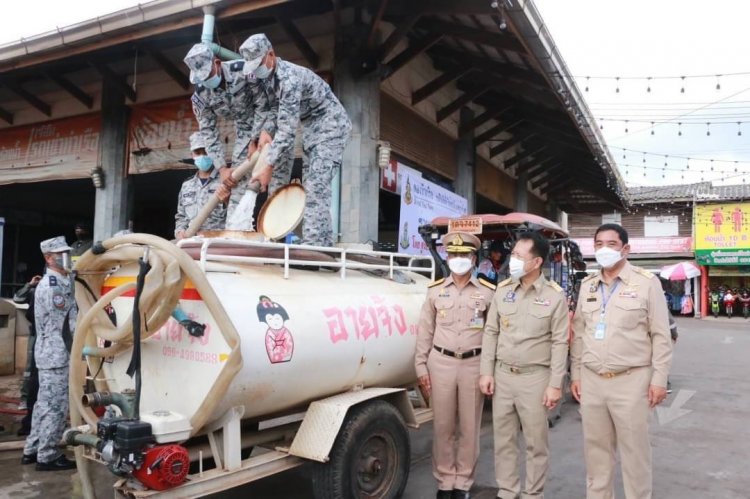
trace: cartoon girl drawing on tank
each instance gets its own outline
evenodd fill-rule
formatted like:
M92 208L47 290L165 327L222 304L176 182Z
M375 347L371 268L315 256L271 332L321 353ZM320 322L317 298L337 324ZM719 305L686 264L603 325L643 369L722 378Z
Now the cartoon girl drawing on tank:
M265 337L265 343L268 357L271 363L280 363L290 361L293 355L294 343L291 332L286 328L285 322L290 319L285 309L265 295L261 295L257 307L258 320L267 324L268 328Z

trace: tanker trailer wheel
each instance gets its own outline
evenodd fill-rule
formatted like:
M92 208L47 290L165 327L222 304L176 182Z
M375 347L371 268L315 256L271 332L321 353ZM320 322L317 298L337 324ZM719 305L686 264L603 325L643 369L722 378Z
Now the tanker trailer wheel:
M348 415L332 449L329 462L316 464L312 473L313 491L316 499L388 499L400 497L405 489L410 467L410 441L408 431L401 415L393 405L381 400L375 400L353 408Z

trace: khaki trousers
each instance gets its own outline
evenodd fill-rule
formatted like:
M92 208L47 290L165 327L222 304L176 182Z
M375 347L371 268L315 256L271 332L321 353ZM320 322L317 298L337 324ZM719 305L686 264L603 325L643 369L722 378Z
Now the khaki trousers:
M467 359L456 359L432 350L428 358L427 365L432 387L431 403L434 414L433 425L434 429L432 458L433 472L440 490L469 490L474 482L474 474L479 454L479 438L484 395L480 392L478 386L480 355Z
M616 459L615 451L619 448L624 486L626 499L650 499L652 495L651 447L649 437L649 422L651 411L648 402L648 390L652 373L649 367L634 368L628 372L611 378L604 378L584 367L582 371L581 385L582 395L581 406L584 440L584 450L587 472L587 499L614 499L614 482Z
M499 488L498 497L504 499L529 498L542 498L549 460L547 410L542 403L545 390L549 384L550 373L547 367L532 372L520 374L510 373L499 369L495 370L495 392L493 396L493 414L495 457L495 476ZM520 484L518 436L522 429L525 442L526 474L523 493Z

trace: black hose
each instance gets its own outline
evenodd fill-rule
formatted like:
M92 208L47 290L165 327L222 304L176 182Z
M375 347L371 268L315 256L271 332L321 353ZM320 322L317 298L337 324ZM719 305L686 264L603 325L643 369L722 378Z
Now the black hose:
M131 360L126 373L131 377L135 376L135 385L134 418L139 420L139 411L141 392L141 316L139 304L145 281L146 274L150 271L151 267L145 257L139 258L139 271L136 282L136 289L134 301L132 317L133 323L133 350ZM146 252L149 252L147 247Z

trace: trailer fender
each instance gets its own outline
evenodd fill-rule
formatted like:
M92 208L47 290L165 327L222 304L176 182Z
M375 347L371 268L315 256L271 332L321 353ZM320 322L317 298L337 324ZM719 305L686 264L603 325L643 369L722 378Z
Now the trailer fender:
M364 402L375 399L382 399L394 405L401 414L408 426L417 428L417 423L413 408L405 389L399 388L367 388L343 393L313 402L309 407L289 450L289 454L323 463L328 462L330 452L342 426L349 409Z

